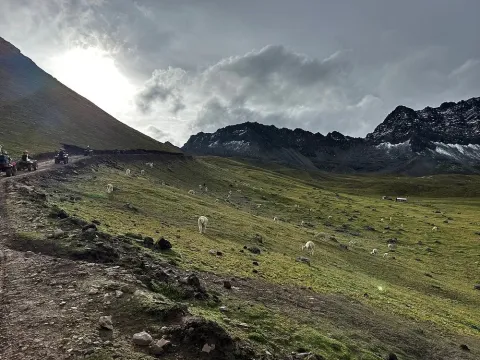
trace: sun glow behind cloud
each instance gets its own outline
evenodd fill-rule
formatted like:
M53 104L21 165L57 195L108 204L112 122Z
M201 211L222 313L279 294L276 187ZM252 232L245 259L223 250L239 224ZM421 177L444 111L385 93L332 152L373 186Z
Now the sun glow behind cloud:
M77 47L71 49L64 53L50 59L50 63L48 67L57 79L67 86L90 100L109 113L115 116L119 116L130 108L132 99L135 92L135 87L122 74L118 69L113 58L108 53L95 48L83 48Z

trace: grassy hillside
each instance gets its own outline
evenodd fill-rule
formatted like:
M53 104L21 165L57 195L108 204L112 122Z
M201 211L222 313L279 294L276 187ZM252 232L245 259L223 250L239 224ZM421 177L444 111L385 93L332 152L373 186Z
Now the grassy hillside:
M155 237L164 236L172 242L173 250L169 257L185 269L194 269L213 279L251 279L236 290L226 292L221 285L216 289L229 310L225 313L218 312L218 307L197 303L189 303L190 311L216 320L235 335L269 351L313 350L329 359L379 359L392 350L402 359L474 359L480 356L480 324L479 291L473 285L479 282L480 201L478 197L480 177L448 176L424 178L359 177L315 174L284 169L266 170L234 160L215 158L158 164L140 177L144 162L131 163L107 162L95 165L74 181L60 185L63 192L80 195L83 200L75 203L63 202L59 204L68 211L86 219L99 219L102 230L119 234L132 232ZM200 214L209 217L207 235L199 235L196 220ZM384 195L409 195L409 203L397 203L380 199ZM313 257L301 251L301 246L310 239L317 245ZM468 344L471 351L458 358L459 344ZM398 240L397 249L389 251L386 241L393 238ZM311 266L295 261L298 256L310 256ZM107 183L114 184L115 192L108 196L104 190ZM245 246L259 246L261 254L252 254ZM133 213L124 207L126 202L139 210ZM207 183L208 192L199 191L199 184ZM132 177L125 176L125 168L132 169ZM222 251L222 256L212 255L209 250ZM370 254L373 248L379 249L377 257ZM195 189L196 195L187 194L190 189ZM273 222L274 215L282 220Z
M31 60L21 54L19 50L0 38L0 143L13 153L17 153L26 148L35 153L48 152L57 149L61 143L76 145L82 147L89 145L94 149L138 149L163 150L176 152L179 150L171 146L162 144L120 122L89 101L68 88L36 66Z

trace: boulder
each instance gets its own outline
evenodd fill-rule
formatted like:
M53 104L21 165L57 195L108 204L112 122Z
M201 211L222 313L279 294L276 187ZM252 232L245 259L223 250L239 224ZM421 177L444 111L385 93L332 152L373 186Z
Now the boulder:
M92 229L96 231L97 229L97 228L96 224L92 223L88 224L87 224L82 227L82 232L86 232L87 230Z
M215 349L215 344L211 344L205 343L203 346L201 351L207 353L209 353Z
M164 353L171 345L171 341L168 340L164 338L161 339L152 343L151 344L149 349L151 354L156 355L160 355Z
M195 274L189 274L185 279L184 277L183 282L192 287L196 290L203 293L204 291L205 293L205 289L201 283L197 275Z
M59 229L55 229L53 233L53 237L56 238L60 238L64 236L65 232L63 230Z
M113 330L112 316L101 316L99 320L99 324L100 328L109 330Z
M148 236L143 239L143 246L147 248L153 248L154 244L154 239L152 237L148 237Z
M82 237L84 240L91 241L95 239L96 237L96 230L93 228L88 228L83 232L82 233Z
M63 219L68 218L69 216L67 212L64 210L62 209L58 211L57 216L58 218Z
M158 250L165 251L163 250L168 250L172 248L172 246L170 242L162 237L162 238L159 239L157 243L155 243L154 248Z
M223 283L224 288L229 289L233 288L232 287L231 282L227 280L224 280Z
M144 331L142 331L142 332L134 334L133 337L133 343L139 346L148 346L152 343L153 339L151 335Z

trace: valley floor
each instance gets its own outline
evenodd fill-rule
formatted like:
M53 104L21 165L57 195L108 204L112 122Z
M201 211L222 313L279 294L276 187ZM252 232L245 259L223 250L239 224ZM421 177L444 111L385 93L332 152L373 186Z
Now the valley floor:
M480 265L479 178L474 176L437 176L425 178L352 176L302 172L280 167L263 168L245 162L222 158L175 159L149 155L84 159L65 168L1 182L2 190L2 226L0 230L2 262L2 316L0 338L3 348L2 359L28 359L45 358L136 359L151 358L150 351L132 345L131 338L135 332L146 330L156 338L167 337L174 346L161 357L175 359L204 358L215 359L287 359L293 353L311 353L310 359L384 359L395 354L400 359L477 359L480 355L480 291L476 289ZM144 246L146 237L165 238L172 244L172 250L160 251ZM190 324L198 316L209 324L207 335L185 336L189 328L204 329ZM114 330L107 339L97 325L101 315L112 315ZM197 220L201 214L209 218L206 235L198 233ZM409 196L407 204L382 200L382 196ZM316 244L313 256L300 249L309 239ZM97 225L93 238L80 226L94 221ZM210 354L201 351L204 344L218 344ZM201 284L186 284L195 273ZM106 184L113 184L113 194L106 194ZM57 218L61 211L69 215L63 219ZM370 255L373 248L378 249L378 255ZM152 169L144 163L154 161ZM386 245L396 243L393 250Z

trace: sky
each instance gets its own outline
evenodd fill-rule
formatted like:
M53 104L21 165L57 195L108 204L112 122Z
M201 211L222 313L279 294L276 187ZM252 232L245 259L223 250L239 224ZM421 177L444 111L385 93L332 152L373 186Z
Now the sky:
M396 106L402 105L417 109L480 96L480 21L480 0L468 0L180 0L0 0L0 36L11 42L43 69L123 122L161 141L169 141L181 147L193 133L214 131L227 125L250 121L290 128L299 128L324 134L335 130L351 136L364 136L375 129Z

